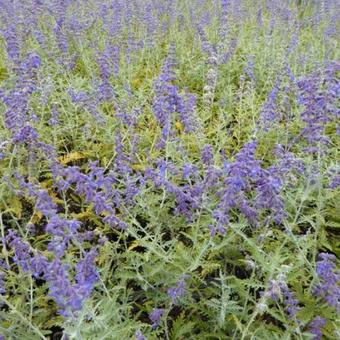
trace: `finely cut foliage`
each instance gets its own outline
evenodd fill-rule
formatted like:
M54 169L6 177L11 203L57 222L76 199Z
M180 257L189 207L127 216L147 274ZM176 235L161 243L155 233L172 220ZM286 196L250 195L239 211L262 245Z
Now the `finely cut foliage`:
M138 340L167 339L340 339L340 119L339 0L85 0L0 0L0 220L0 339L20 340L45 339L134 339Z

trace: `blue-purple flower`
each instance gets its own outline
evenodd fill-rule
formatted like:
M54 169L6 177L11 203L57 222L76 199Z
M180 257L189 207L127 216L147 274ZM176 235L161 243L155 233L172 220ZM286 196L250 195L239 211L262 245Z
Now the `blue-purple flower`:
M321 282L316 286L314 291L315 295L320 297L324 299L327 304L335 308L340 316L340 288L339 284L340 280L340 271L336 269L336 257L332 254L320 253L317 260L316 265L316 272Z
M152 311L149 315L149 317L152 322L152 328L155 329L159 326L161 319L165 311L165 310L160 308L156 308L152 310Z
M186 280L191 276L187 275L182 275L182 276L175 286L170 288L169 288L167 292L169 297L170 297L173 304L176 304L181 297L185 295L186 291Z
M326 324L327 320L319 316L316 316L309 324L309 332L313 334L314 334L314 340L321 340L323 334L322 329Z

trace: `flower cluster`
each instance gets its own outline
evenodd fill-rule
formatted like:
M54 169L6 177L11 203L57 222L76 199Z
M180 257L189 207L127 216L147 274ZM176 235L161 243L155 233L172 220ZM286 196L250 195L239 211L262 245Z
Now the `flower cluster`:
M6 94L1 95L0 98L6 106L6 110L4 113L6 128L12 131L13 141L17 143L28 143L32 144L36 142L38 138L38 134L36 130L32 125L33 119L32 115L30 111L29 102L30 96L37 90L36 85L36 69L40 67L41 63L40 57L35 54L28 54L24 60L18 66L16 72L16 80L12 89Z
M13 260L23 271L31 273L36 278L41 277L48 283L49 289L49 295L54 298L59 307L59 313L63 315L68 316L80 310L84 301L89 297L94 285L98 279L98 275L94 264L97 250L93 249L84 253L84 258L77 263L76 267L75 284L72 284L69 279L70 265L62 263L62 258L69 247L72 241L76 244L82 244L84 240L91 239L92 235L80 232L81 224L78 220L69 220L62 217L58 210L58 206L53 201L48 192L18 177L22 190L28 192L29 197L33 198L36 202L35 207L36 211L40 211L47 219L45 231L52 236L49 242L47 248L54 256L53 260L49 260L31 247L12 231L8 233L6 240L11 248L14 252Z
M277 97L280 90L279 85L278 83L273 86L273 87L268 96L265 102L262 107L262 109L260 115L260 124L265 128L263 129L268 129L271 123L278 119L278 112Z
M53 163L51 166L52 172L55 179L56 186L58 190L66 190L73 186L76 194L83 196L87 204L92 204L95 213L102 218L103 222L108 224L112 227L122 229L126 229L126 223L117 216L117 212L123 203L128 206L133 204L135 198L138 194L140 190L136 185L138 179L127 177L125 188L119 190L114 188L114 184L118 184L118 173L124 173L125 168L125 178L131 169L125 167L126 162L121 150L118 150L116 166L116 172L112 171L104 175L105 169L98 166L98 162L94 162L89 164L90 169L88 174L83 173L80 168L76 166L68 167L64 167L59 163Z
M96 250L91 250L84 253L84 258L78 262L76 268L75 283L72 283L69 278L70 265L63 263L57 253L53 260L48 260L46 257L30 247L28 243L22 241L22 239L11 230L6 237L6 241L14 252L13 260L23 271L31 274L36 278L42 278L47 282L49 289L49 296L53 297L59 308L59 314L66 316L70 316L82 309L83 303L90 295L96 282L98 281L98 274L95 265Z
M184 274L177 283L176 286L169 288L167 292L169 297L170 297L173 304L176 304L181 297L185 295L186 291L186 280L191 277L190 276Z
M307 151L314 152L318 151L322 145L328 145L329 139L325 132L326 124L334 119L339 119L339 109L337 108L338 94L338 80L335 74L339 69L339 65L336 63L331 63L323 72L317 71L312 74L297 81L298 91L298 101L303 107L301 117L305 124L302 135L305 138L309 145L306 149Z
M325 253L320 253L318 257L318 261L316 263L316 272L320 280L320 284L318 284L315 288L314 294L319 297L323 298L329 306L336 308L336 310L340 316L340 289L339 285L340 279L340 271L336 269L336 258L334 255Z
M152 328L155 329L159 326L161 319L165 311L163 311L165 310L160 308L156 308L150 313L149 317L152 322Z
M326 319L323 318L319 316L316 316L309 324L309 330L314 336L314 340L321 340L323 334L322 329L326 324Z
M277 277L276 279L270 279L268 287L266 291L262 293L263 299L270 299L277 303L282 302L287 313L290 319L296 320L296 316L297 312L301 309L299 306L299 302L296 298L294 293L290 291L290 290L286 282L287 281L286 274L286 269L288 268L283 268L281 273Z
M340 180L338 158L340 126L339 81L340 64L336 59L338 7L335 0L310 1L192 0L90 0L0 0L0 177L0 312L1 338L56 338L55 331L81 338L104 337L145 339L198 337L239 338L256 333L257 337L328 337L337 326L340 309L340 274L336 261L337 218ZM330 253L320 253L314 268L309 261L324 246ZM280 263L291 263L290 276L287 268L275 268ZM82 312L86 302L96 307ZM174 273L187 273L175 278Z
M220 202L214 212L214 216L217 222L217 230L223 231L229 222L229 216L232 209L237 209L246 217L250 224L256 226L259 221L259 212L263 210L272 211L267 217L267 220L273 219L276 223L280 223L285 216L284 206L281 191L283 184L282 175L287 173L297 166L298 162L292 158L290 167L287 161L289 155L284 156L277 166L273 166L266 169L261 166L261 162L255 158L255 154L257 145L255 141L245 145L241 151L237 154L234 162L225 164L225 171L224 188L218 191L217 194L220 198ZM254 191L256 192L255 198L251 198Z
M193 131L195 122L194 117L196 99L194 95L190 93L180 94L178 86L174 85L175 79L176 81L175 67L174 47L170 47L169 54L162 68L161 73L154 84L154 88L155 94L153 104L153 112L155 117L162 128L162 135L160 145L163 146L166 141L170 136L172 131L172 125L175 113L177 113L181 122L184 126L184 130L187 132Z

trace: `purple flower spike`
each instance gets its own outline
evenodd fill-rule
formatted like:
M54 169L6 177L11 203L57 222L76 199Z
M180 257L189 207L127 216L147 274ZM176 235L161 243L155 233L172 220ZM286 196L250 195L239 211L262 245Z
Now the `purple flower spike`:
M174 303L175 305L178 301L178 299L184 295L186 291L186 284L185 280L189 278L191 276L187 275L183 275L179 281L178 281L176 286L168 289L168 293L169 297L171 297L173 305Z
M136 331L135 335L135 339L138 340L147 340L147 339L142 333L139 329L138 331Z
M152 327L154 329L155 329L159 326L161 318L162 317L164 313L164 309L156 308L150 313L149 317L152 322L153 322Z
M201 157L202 162L206 165L211 165L211 164L213 161L213 149L211 145L205 145L202 150Z
M6 291L5 286L5 277L6 277L5 273L1 271L0 274L0 294L5 294Z
M39 68L41 65L41 59L39 55L35 54L31 54L29 58L31 64L33 68Z
M338 284L340 281L340 271L336 269L336 258L333 254L321 253L319 255L319 259L316 263L316 272L320 280L320 284L316 286L315 291L315 295L323 298L330 307L335 307L340 316L340 288Z
M321 340L323 334L321 328L325 326L326 324L326 320L323 318L319 316L316 316L309 325L309 329L310 333L314 334L314 340Z

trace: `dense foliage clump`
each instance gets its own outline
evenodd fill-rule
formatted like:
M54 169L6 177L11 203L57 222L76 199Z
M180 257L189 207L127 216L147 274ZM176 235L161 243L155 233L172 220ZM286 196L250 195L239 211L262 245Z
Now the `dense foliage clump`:
M340 4L338 0L299 1L259 0L85 0L0 0L0 248L0 339L336 339L340 337L340 113L339 109L340 67L338 44Z

